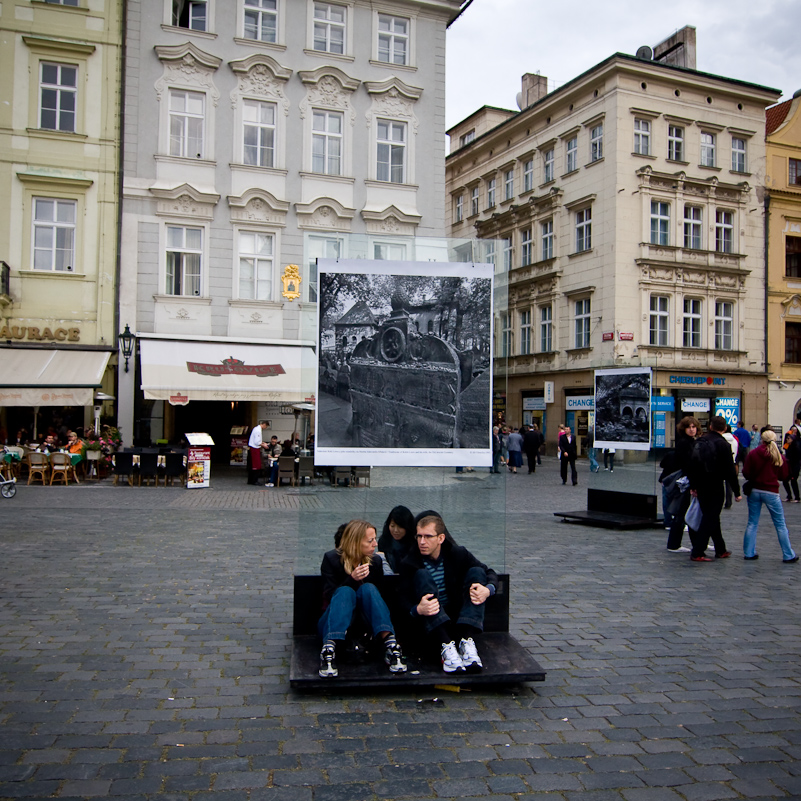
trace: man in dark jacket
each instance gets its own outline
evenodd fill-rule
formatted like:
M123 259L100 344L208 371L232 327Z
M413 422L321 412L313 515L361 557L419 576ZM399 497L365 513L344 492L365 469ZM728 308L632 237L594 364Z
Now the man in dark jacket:
M498 588L498 576L494 571L481 562L464 547L457 545L447 538L444 522L441 518L429 515L418 521L416 538L418 547L410 552L400 566L401 586L401 601L406 610L428 635L439 644L443 668L446 673L481 670L483 666L472 635L483 631L484 603Z
M567 477L568 463L570 467L573 486L577 485L577 473L576 469L577 447L575 435L573 435L570 427L566 426L563 432L558 439L558 445L560 460L560 470L563 486L567 481Z
M535 473L540 448L543 442L543 438L535 423L525 434L523 440L523 448L527 456L528 468L529 474Z
M727 549L721 530L720 517L725 498L724 481L729 485L738 503L741 499L740 487L730 445L721 434L726 431L727 423L723 417L717 416L711 419L708 433L695 443L690 465L689 476L691 493L698 498L702 514L701 526L695 534L691 531L692 550L690 558L694 561L713 561L705 553L710 537L715 547L716 558L728 558L732 554Z

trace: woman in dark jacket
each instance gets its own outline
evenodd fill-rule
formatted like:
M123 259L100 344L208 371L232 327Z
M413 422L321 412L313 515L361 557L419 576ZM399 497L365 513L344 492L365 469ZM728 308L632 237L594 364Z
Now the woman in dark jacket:
M743 474L746 479L751 482L752 488L747 498L749 516L743 542L744 560L754 560L758 558L756 551L756 541L758 526L762 505L767 506L776 530L784 563L793 563L799 560L792 548L779 493L779 480L786 481L790 468L788 461L783 455L777 445L775 432L769 429L762 432L760 445L750 451L744 463Z
M685 417L678 423L673 466L675 470L681 470L684 476L688 475L692 453L695 441L700 434L700 425L697 419L693 417ZM681 545L685 526L685 515L690 505L691 497L689 490L683 492L680 506L672 521L667 544L667 550L674 553L688 553L690 549Z
M793 425L787 433L784 448L789 468L788 474L783 480L783 485L786 495L786 502L797 503L800 501L798 479L801 472L801 437L797 428Z
M394 573L398 573L400 564L408 553L411 548L415 546L416 527L414 518L411 512L407 507L400 505L393 508L386 519L381 536L378 541L378 551L383 554Z
M373 637L382 639L385 650L384 660L392 673L406 672L406 668L400 647L397 643L388 608L380 593L383 577L382 561L375 553L377 545L375 527L363 520L352 520L345 527L338 547L324 555L321 566L324 611L318 623L318 630L323 641L318 672L322 678L337 676L336 655L337 643L346 640L347 631L357 614L361 614L370 627Z

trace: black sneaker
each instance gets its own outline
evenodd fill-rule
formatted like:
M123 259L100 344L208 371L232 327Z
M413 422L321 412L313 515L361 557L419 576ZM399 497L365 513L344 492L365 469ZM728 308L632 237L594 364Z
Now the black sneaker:
M385 650L384 660L389 667L390 673L403 673L407 671L407 666L404 661L401 648L399 644L396 642L387 646Z
M320 666L318 672L319 676L325 678L338 676L338 670L336 664L336 656L334 646L326 643L323 647L320 653Z

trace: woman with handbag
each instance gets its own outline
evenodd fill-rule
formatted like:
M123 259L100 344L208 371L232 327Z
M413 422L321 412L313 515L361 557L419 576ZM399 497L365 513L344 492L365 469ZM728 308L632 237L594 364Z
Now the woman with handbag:
M748 508L748 521L744 536L743 547L745 560L755 560L760 557L756 552L756 541L758 526L762 505L767 506L777 534L784 563L796 563L799 559L791 545L784 515L779 489L779 481L785 481L790 473L790 465L777 445L775 432L768 429L762 432L760 446L750 451L744 463L743 474L750 486L750 490L746 491Z
M673 466L675 470L681 470L683 476L687 477L694 444L700 433L700 425L697 419L693 417L685 417L678 423ZM674 553L689 553L690 549L681 545L685 526L685 516L690 505L691 497L689 489L683 493L681 503L673 518L667 543L667 551Z
M783 446L789 467L789 475L783 479L783 485L786 495L786 502L791 503L799 503L800 496L799 491L798 479L801 472L801 440L798 429L793 425L785 436L785 440Z

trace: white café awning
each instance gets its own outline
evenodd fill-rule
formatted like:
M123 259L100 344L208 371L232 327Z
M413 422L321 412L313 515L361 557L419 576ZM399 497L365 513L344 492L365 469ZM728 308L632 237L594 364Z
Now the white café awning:
M107 351L51 350L42 349L2 348L0 352L0 406L92 406L94 389L101 386L103 376L111 353Z
M302 402L312 392L315 385L316 357L312 348L307 346L258 345L230 343L160 340L139 338L142 387L146 399L167 401L175 405L181 405L193 400Z

